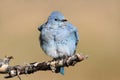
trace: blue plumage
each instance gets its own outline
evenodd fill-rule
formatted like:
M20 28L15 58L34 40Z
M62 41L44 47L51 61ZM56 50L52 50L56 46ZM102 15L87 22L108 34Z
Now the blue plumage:
M64 67L60 67L60 72L63 76L64 74Z
M75 54L76 49L79 39L78 32L75 26L74 26L69 22L66 20L62 13L61 13L57 11L53 12L52 12L48 19L46 23L45 23L38 28L41 33L40 36L40 44L42 48L45 53L53 58L57 59L58 58L63 58L63 56L70 56L74 54ZM61 66L60 71L60 73L64 74L64 70Z

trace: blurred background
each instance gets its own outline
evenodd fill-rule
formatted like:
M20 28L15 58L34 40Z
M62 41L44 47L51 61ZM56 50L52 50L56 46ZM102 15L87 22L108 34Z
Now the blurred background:
M79 63L73 67L65 68L65 74L63 77L61 74L57 74L53 73L50 71L39 71L29 75L21 75L22 80L75 80L120 80L120 0L67 0L0 0L0 58L4 58L5 55L10 56L14 56L14 60L12 60L10 65L24 65L27 63L38 61L38 62L47 61L51 59L50 57L46 56L39 46L39 42L38 38L40 33L37 29L38 27L39 26L45 22L52 11L57 11L55 10L62 12L64 15L69 21L70 22L77 27L80 35L80 41L77 50L78 53L82 52L81 53L89 55L88 59L80 63ZM0 74L0 80L7 80L3 78L6 75ZM15 77L11 79L8 80L19 80L17 79L19 78Z

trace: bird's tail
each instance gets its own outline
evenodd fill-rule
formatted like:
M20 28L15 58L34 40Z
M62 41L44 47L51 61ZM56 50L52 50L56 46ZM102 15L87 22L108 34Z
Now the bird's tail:
M64 74L64 67L60 67L60 72L63 76Z

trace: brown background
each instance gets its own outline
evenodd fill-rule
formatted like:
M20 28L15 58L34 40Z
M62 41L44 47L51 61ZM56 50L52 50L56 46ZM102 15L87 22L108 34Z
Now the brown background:
M39 45L38 36L39 38L39 31L37 30L38 26L45 22L51 12L56 10L61 11L70 22L76 26L79 30L80 38L80 42L78 46L77 52L82 52L83 54L87 54L89 55L89 59L80 63L73 67L65 68L65 74L63 77L62 75L53 73L50 71L45 72L41 71L35 73L30 75L23 75L21 76L22 80L120 80L120 14L120 1L118 0L0 0L0 58L2 58L6 55L11 56L9 55L13 55L15 59L11 61L11 65L16 65L18 64L23 65L26 63L37 61L41 62L44 61L50 60L51 58L45 55L43 51L41 49ZM0 74L0 80L4 80L4 75ZM14 78L8 80L18 80L17 76Z

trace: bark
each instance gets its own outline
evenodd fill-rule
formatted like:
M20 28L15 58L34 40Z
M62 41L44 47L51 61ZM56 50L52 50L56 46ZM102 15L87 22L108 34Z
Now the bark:
M52 60L45 62L36 62L30 63L26 65L22 66L21 65L11 66L7 68L7 74L6 72L7 76L4 77L7 78L12 78L16 76L19 76L17 77L21 80L20 76L18 75L29 74L33 73L37 71L42 71L40 70L45 71L46 71L50 70L55 73L59 73L60 67L66 67L73 66L77 63L82 61L88 58L87 56L80 54L75 54L75 55L68 57L67 57L64 59L56 60Z

